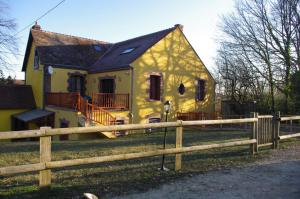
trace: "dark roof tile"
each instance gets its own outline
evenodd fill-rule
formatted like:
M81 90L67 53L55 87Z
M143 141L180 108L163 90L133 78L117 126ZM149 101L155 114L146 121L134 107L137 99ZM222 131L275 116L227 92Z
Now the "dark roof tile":
M86 69L95 62L98 58L104 54L104 53L112 44L106 42L95 40L74 36L51 32L41 30L31 29L25 54L22 71L25 71L25 69L28 59L30 47L32 42L37 46L37 50L42 64L63 65L68 66L68 68L77 68Z
M161 31L142 36L128 40L117 43L111 46L106 53L95 62L90 69L89 72L93 73L110 70L120 69L128 67L134 61L139 57L147 50L176 28L177 27L166 29ZM126 50L131 48L135 49L129 53L122 53Z
M147 50L176 28L176 26L171 28L131 39L114 44L73 36L50 32L41 30L31 29L26 50L22 71L25 71L26 66L29 54L29 50L32 42L37 46L37 50L41 63L47 65L51 65L59 67L79 69L87 70L92 73L128 68L130 64L143 54ZM135 48L131 53L121 53L130 48Z

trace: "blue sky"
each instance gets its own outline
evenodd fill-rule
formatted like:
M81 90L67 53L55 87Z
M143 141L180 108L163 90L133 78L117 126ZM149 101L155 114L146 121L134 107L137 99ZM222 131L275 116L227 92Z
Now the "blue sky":
M116 42L157 31L163 29L171 27L175 24L179 23L184 25L184 32L191 43L207 67L211 70L214 66L214 62L213 58L216 54L217 42L217 26L220 21L220 16L232 11L234 6L234 0L105 0L66 0L64 3L38 22L44 30L85 37L110 42ZM7 0L7 3L10 7L10 16L16 19L18 26L17 30L21 29L32 22L44 13L62 0ZM19 53L24 54L29 32L29 28L19 34ZM16 65L14 69L10 74L15 75L19 78L23 78L24 74L20 72L23 59L22 55L13 61Z

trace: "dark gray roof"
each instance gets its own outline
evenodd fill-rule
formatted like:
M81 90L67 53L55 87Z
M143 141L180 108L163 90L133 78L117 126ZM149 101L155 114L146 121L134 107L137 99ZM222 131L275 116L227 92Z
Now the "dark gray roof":
M159 41L176 28L176 26L174 27L157 32L142 36L128 40L113 44L103 56L98 59L92 66L89 70L89 72L94 73L103 71L120 69L129 67L129 65L139 57L147 50ZM132 48L134 48L133 52L121 54L126 50Z
M96 48L100 45L66 45L62 46L60 45L56 45L54 46L38 46L37 49L39 57L41 63L46 65L61 66L69 66L69 68L75 68L88 70L89 65L90 66L97 61L100 56L102 56L109 46L105 45L101 45L101 50L96 50Z
M0 85L0 91L1 95L0 102L0 109L31 109L35 108L35 100L33 94L32 87L29 85Z
M24 59L23 64L22 71L25 71L28 60L30 50L33 42L39 48L37 48L41 63L43 64L62 65L68 66L70 68L78 67L84 69L85 69L96 61L112 44L106 42L95 40L74 36L57 33L46 31L39 29L34 29L34 26L30 31ZM94 46L100 46L102 51L98 51Z
M13 117L24 122L27 122L35 120L41 118L49 116L55 113L53 112L40 109L35 109L33 110L32 110L21 113L13 115Z
M59 67L81 69L86 70L93 73L111 70L116 70L126 68L147 50L163 38L169 33L178 27L176 24L174 27L153 33L131 39L113 44L101 41L94 40L68 35L41 30L40 27L37 29L33 27L30 32L22 68L22 71L25 71L28 60L30 50L33 42L35 43L41 64ZM130 48L135 48L131 53L122 54L123 51Z

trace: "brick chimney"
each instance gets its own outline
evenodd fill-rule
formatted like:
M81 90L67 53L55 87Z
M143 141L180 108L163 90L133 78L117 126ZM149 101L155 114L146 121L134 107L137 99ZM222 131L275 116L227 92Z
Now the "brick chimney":
M37 20L34 25L33 24L32 29L37 30L41 30L41 26L37 23Z
M177 28L178 27L182 32L183 30L184 26L181 24L175 24L174 27L176 27Z

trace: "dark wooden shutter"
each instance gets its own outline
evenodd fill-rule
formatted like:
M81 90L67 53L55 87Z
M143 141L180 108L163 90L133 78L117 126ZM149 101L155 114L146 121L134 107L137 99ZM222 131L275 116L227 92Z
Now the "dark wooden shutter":
M203 101L205 97L205 80L199 79L198 81L197 88L196 99L200 101Z
M156 75L150 75L150 99L156 100L160 100L161 90L161 77Z
M70 76L70 81L69 79L70 87L69 85L70 89L69 91L72 92L80 92L80 93L83 97L84 93L85 90L84 87L85 80L83 76L79 76L73 75L75 76Z
M78 73L80 72L77 72L73 73L68 73L68 74L69 77L67 81L68 85L67 90L70 92L80 92L83 97L85 94L85 90L86 90L85 86L86 84L86 80L85 75Z
M114 92L115 88L115 83L114 79L101 79L100 82L100 93L114 93L115 91Z

